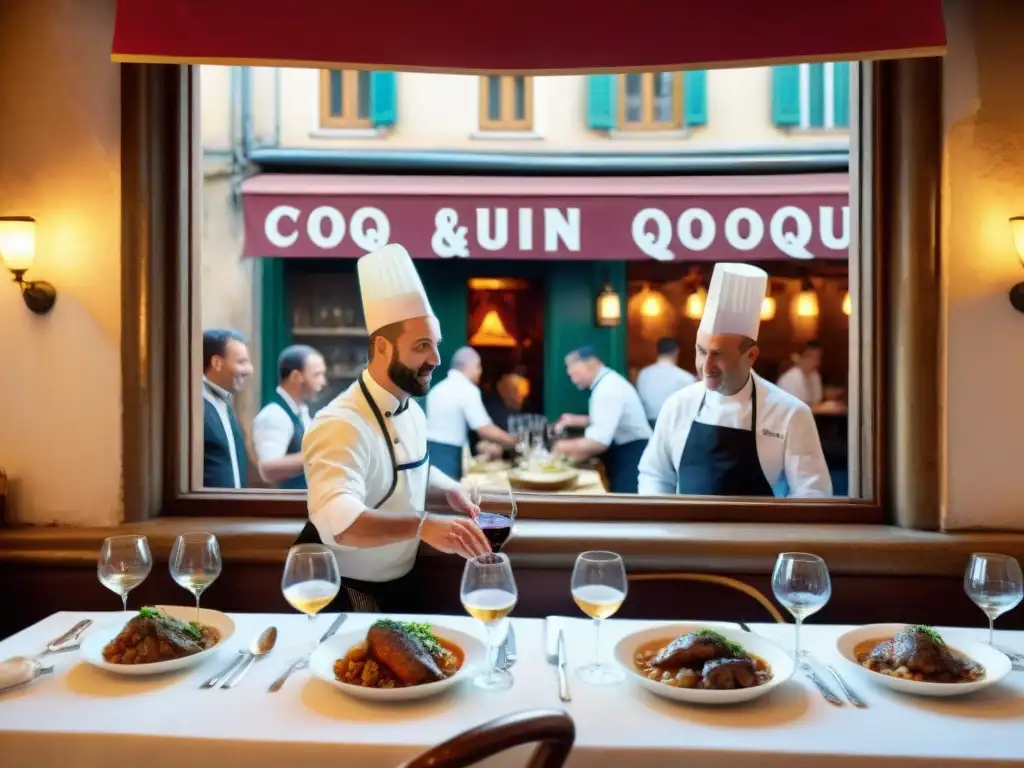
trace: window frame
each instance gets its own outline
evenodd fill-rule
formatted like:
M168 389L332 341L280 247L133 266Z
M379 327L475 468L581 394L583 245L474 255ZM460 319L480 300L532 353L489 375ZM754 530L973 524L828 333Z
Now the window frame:
M623 131L657 132L664 131L677 131L685 129L684 104L684 72L673 72L672 93L673 98L672 121L660 122L654 120L654 79L661 72L643 72L641 73L626 73L617 75L617 117L616 130ZM627 108L627 74L641 74L641 112L643 119L638 123L631 123L626 120Z
M823 110L821 126L811 125L812 100L811 87L811 63L800 63L799 68L799 84L800 124L794 128L800 131L808 131L845 132L849 130L848 126L836 125L835 67L839 62L830 62L822 62L822 100Z
M478 79L478 129L482 132L530 132L534 130L534 104L533 77L529 75L480 75ZM491 119L489 115L489 81L495 77L499 79L501 116L497 119ZM522 78L524 90L524 117L520 119L514 118L515 80L518 76Z
M366 117L361 119L358 115L358 106L361 93L361 87L359 81L362 70L346 69L337 70L319 69L319 128L330 130L334 129L355 130L373 128L372 89L372 77L369 87L371 91L370 98L370 108ZM334 71L340 72L342 79L342 112L341 116L332 114L330 108L332 97L331 76Z
M858 376L850 385L850 417L862 438L851 458L862 498L803 500L732 500L709 497L575 497L527 493L517 495L521 517L546 520L799 523L895 523L925 529L938 527L939 452L937 426L939 360L934 338L938 281L932 268L938 249L934 220L940 186L941 64L925 61L867 63L850 82L861 106L851 114L851 130L861 137L850 153L854 226L851 247L864 261L850 276L856 316L863 319L849 346ZM200 388L190 385L189 371L199 362L198 325L187 286L197 267L201 197L192 180L202 177L199 143L197 78L189 66L126 64L122 66L122 181L123 201L122 306L123 448L125 520L135 521L161 515L196 515L282 518L306 516L306 503L300 491L195 492L188 486L190 418L201 404ZM912 396L919 407L897 409L896 401ZM861 334L872 340L868 346L857 343Z

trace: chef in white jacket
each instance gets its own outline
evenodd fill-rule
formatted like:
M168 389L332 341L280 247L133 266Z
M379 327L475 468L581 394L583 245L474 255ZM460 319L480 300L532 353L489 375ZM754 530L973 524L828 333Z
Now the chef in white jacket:
M415 566L420 540L443 552L469 557L490 552L489 544L474 519L480 512L457 483L430 465L426 444L426 417L413 397L426 395L439 357L440 328L412 261L403 246L392 244L360 258L357 268L370 347L368 366L351 386L318 412L303 441L310 521L296 543L321 542L332 549L337 559L344 586L333 609L378 612L420 612ZM424 509L428 490L441 492L457 515L427 514Z
M826 497L832 494L831 480L809 406L753 373L752 367L758 355L757 341L761 307L767 286L767 273L751 265L718 263L714 270L696 342L696 369L701 379L670 396L661 410L653 436L639 464L639 494L675 494L729 496L773 496L773 486L784 476L792 497Z

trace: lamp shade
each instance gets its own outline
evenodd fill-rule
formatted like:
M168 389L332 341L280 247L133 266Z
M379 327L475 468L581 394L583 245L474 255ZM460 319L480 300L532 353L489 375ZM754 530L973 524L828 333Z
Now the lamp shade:
M25 271L31 268L34 260L35 244L35 220L29 217L0 217L0 257L7 268L13 271Z
M819 304L818 297L810 280L806 280L796 298L794 310L797 317L808 318L818 317L819 313Z
M600 327L616 327L621 323L622 309L621 298L611 284L606 284L603 290L598 296L596 302L596 324Z
M761 308L760 317L762 321L768 321L775 318L777 306L775 298L769 295L763 299Z
M698 320L702 318L704 312L707 296L707 291L701 286L687 297L684 309L684 313L687 318Z

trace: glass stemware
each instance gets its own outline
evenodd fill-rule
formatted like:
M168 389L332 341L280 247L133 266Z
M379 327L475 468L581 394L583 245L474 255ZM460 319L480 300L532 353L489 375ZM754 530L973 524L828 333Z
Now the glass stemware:
M169 569L173 580L194 595L196 604L196 622L200 622L200 595L221 575L222 563L218 541L212 533L187 533L177 537L172 549L169 561Z
M985 553L976 553L971 555L965 574L964 583L966 593L975 604L985 613L989 621L989 645L994 644L994 620L1017 606L1024 597L1024 579L1020 565L1016 559L1005 555Z
M146 537L139 535L125 535L106 538L101 547L97 569L99 581L107 588L121 596L123 610L127 613L127 596L129 592L143 582L152 569L152 558Z
M817 612L828 602L831 594L830 578L827 567L823 559L815 555L803 553L783 553L778 556L772 578L772 586L775 597L793 616L795 620L794 660L799 661L801 655L800 632L803 620Z
M287 602L297 610L307 615L311 623L317 614L332 602L340 590L341 579L335 555L326 546L319 544L304 544L291 547L288 554L282 578L282 592Z
M624 562L617 553L602 551L588 551L579 555L575 564L571 582L572 596L577 605L585 614L593 619L595 628L595 655L593 663L579 667L576 671L577 676L586 683L604 685L620 682L624 677L618 668L601 662L600 628L602 620L609 618L616 613L626 598L628 587Z
M488 671L474 678L474 684L488 691L501 691L509 689L513 683L513 675L506 669L497 669L498 648L495 639L498 635L496 631L517 603L517 589L508 556L491 553L475 557L466 561L460 589L461 601L468 614L483 623L487 634Z

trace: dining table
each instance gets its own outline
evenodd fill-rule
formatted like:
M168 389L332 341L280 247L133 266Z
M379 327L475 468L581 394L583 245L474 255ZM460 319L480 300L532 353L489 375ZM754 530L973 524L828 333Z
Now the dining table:
M779 766L1014 766L1024 765L1024 672L1011 672L1002 682L967 696L939 700L905 695L867 681L842 665L835 640L850 627L806 624L800 642L819 665L833 664L867 707L830 704L800 671L759 700L717 708L656 698L629 679L607 686L591 686L573 676L572 669L595 658L595 629L589 620L570 617L512 618L517 648L513 687L500 693L483 691L467 679L439 697L404 703L366 702L351 697L301 669L276 693L267 689L293 659L309 652L335 616L326 614L311 623L302 615L230 613L237 630L211 658L190 669L145 678L111 674L84 661L77 650L44 657L54 672L0 695L0 762L5 768L68 765L84 768L130 764L154 768L205 765L273 766L394 768L438 743L501 715L535 709L563 709L574 720L577 737L567 765L577 768ZM130 613L58 612L0 642L0 659L38 654L52 640L86 617L95 622L88 632L123 623ZM236 688L203 689L199 686L269 625L279 629L275 650L257 661ZM564 631L571 701L559 700L556 669L545 654L553 627ZM612 664L614 644L623 636L662 622L611 619L601 629L601 656ZM465 616L393 616L485 637L482 625ZM748 630L792 651L795 627L789 624L750 624ZM527 747L519 747L481 764L508 768L524 765ZM1024 632L996 631L996 643L1024 653ZM352 613L344 624L344 633L369 627L379 616ZM972 640L987 641L987 630L971 629Z

